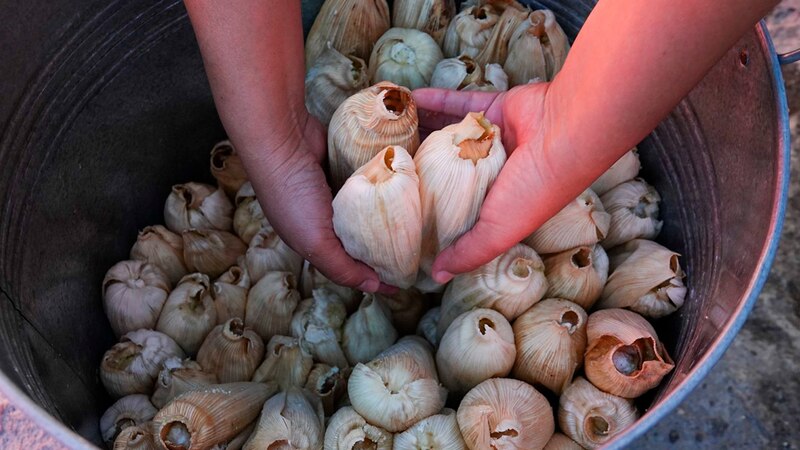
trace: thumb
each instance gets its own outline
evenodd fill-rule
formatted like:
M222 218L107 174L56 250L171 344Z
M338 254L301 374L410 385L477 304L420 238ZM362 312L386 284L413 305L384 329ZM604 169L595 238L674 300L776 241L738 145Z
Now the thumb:
M499 122L500 116L490 109L494 102L502 94L498 92L464 91L458 91L435 88L421 88L413 91L412 95L418 107L420 120L420 126L430 129L439 129L454 122L460 121L467 113L472 112L486 111L487 117L491 122Z

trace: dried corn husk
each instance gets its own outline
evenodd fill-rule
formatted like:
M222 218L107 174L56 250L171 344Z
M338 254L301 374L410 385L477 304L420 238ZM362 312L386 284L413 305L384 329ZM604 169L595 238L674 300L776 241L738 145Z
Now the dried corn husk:
M214 145L211 151L210 161L211 173L217 181L219 186L227 195L230 199L234 198L237 192L247 180L247 175L241 160L230 140L224 140Z
M146 395L140 394L135 394L123 397L116 402L104 412L100 419L100 427L101 435L105 444L110 447L114 442L117 437L126 428L134 426L142 426L153 418L157 411Z
M222 190L206 184L190 182L189 183L174 185L171 192L166 201L164 209L165 223L172 232L181 233L191 228L206 229L214 229L223 231L230 230L232 225L233 206Z
M582 450L583 448L577 443L565 435L561 433L555 432L543 450Z
M590 247L584 246L562 252L548 257L544 259L545 271L549 286L546 297L559 298L569 300L579 305L584 309L590 309L600 297L608 277L609 260L601 245L595 245Z
M267 342L273 335L289 335L290 327L292 316L300 300L299 293L295 290L296 284L294 276L287 272L269 272L251 288L248 294L245 317L245 325L251 327Z
M473 58L485 47L499 18L499 13L491 6L486 5L482 6L471 6L459 12L449 24L442 47L445 57L453 58L463 54Z
M291 320L291 335L298 338L303 349L317 360L343 369L349 366L348 362L342 347L342 330L347 315L345 307L337 296L326 288L313 290L313 298L305 299L300 303Z
M394 450L422 450L431 449L454 450L467 450L466 445L461 435L457 421L455 411L445 408L442 413L434 415L420 421L407 430L396 435L394 439Z
M193 272L201 272L213 278L218 277L232 266L236 264L239 256L244 255L247 249L246 245L235 235L226 231L190 229L182 233L184 245L184 258L188 269Z
M658 219L660 196L654 188L641 179L636 179L621 184L612 189L602 196L601 200L606 210L611 216L610 226L606 238L601 242L604 248L609 249L635 239L654 239L660 232L663 222Z
M348 97L369 86L369 78L365 61L355 56L342 54L332 47L327 47L306 74L305 83L305 104L309 112L327 126L330 122L334 112Z
M243 448L247 450L277 449L317 450L322 449L325 428L322 407L319 400L305 391L295 388L291 388L270 398L264 405L260 417L253 433Z
M130 254L130 259L144 261L157 266L167 274L171 285L175 285L188 271L185 264L183 254L183 241L180 235L169 231L166 227L159 225L145 227L138 235L137 241L132 248Z
M189 359L182 360L177 357L171 357L164 361L155 384L155 389L151 398L153 405L158 408L162 408L173 399L182 394L189 391L196 390L208 385L219 384L216 375L204 372L198 363Z
M166 273L157 266L143 261L130 260L117 263L105 274L102 286L103 307L112 329L117 337L129 332L144 328L153 328L170 291L170 282Z
M545 265L533 249L522 244L517 244L506 252L487 264L471 272L457 276L446 289L443 297L437 335L441 337L455 318L465 312L475 308L489 308L499 311L510 322L543 298L548 288L548 283L545 277Z
M359 291L351 288L337 285L332 282L323 275L313 266L308 261L304 261L300 286L300 292L303 298L307 299L312 297L312 291L319 288L324 288L338 296L344 305L349 314L354 312L358 307L361 301L362 295Z
M225 383L250 380L254 372L263 359L265 348L264 343L260 336L250 328L246 327L240 318L229 319L224 325L219 325L212 330L205 339L197 354L197 360L206 371L215 374L221 383Z
M391 318L393 326L400 335L414 334L417 326L428 305L421 292L414 288L409 288L390 295L376 294L375 297L380 300L382 304L386 305L391 312Z
M252 186L251 182L245 182L236 194L235 202L236 208L233 219L233 227L236 233L245 243L249 244L253 237L260 231L271 227L265 216Z
M299 279L302 268L303 258L291 249L278 235L273 229L269 228L260 231L253 237L247 250L245 256L248 274L254 283L261 279L267 272L280 271L292 273L295 279Z
M487 64L484 69L481 79L473 82L465 86L462 90L465 91L476 91L491 92L506 91L509 87L508 76L500 65L496 64Z
M458 90L462 89L471 83L481 80L483 73L483 69L469 55L461 55L457 57L443 59L437 64L432 75L430 85L431 87Z
M118 398L133 394L148 394L152 391L154 383L163 362L167 359L174 356L181 358L185 356L183 351L173 339L160 332L149 330L137 330L125 334L120 341L104 354L100 368L100 378L108 393L114 398Z
M285 336L276 335L271 338L267 346L266 357L253 376L252 381L258 382L275 381L282 390L286 390L292 387L303 387L306 383L313 364L311 356L301 347L298 339Z
M156 444L155 436L153 432L154 426L153 422L147 422L141 425L127 427L118 435L113 444L112 450L160 450Z
M634 179L639 172L641 166L637 149L635 146L632 150L626 153L610 168L591 185L591 189L599 196L602 196L613 188L627 181Z
M551 10L538 10L531 13L517 28L510 39L508 57L504 65L504 70L508 73L512 86L526 84L532 80L537 78L543 81L551 81L560 70L563 65L569 50L569 42L566 35L557 22Z
M419 322L417 330L417 335L424 337L434 348L438 348L439 343L439 339L437 327L441 316L441 307L436 307L431 309L423 316Z
M492 33L486 44L474 58L476 62L482 66L493 63L503 66L507 58L511 39L517 29L529 16L531 10L514 8L506 8L502 13L492 30Z
M328 155L333 189L337 191L356 170L371 160L382 150L391 145L404 148L412 157L419 146L418 120L416 105L408 89L388 82L380 82L348 98L335 112L330 123L328 137Z
M348 318L344 326L342 345L348 360L352 364L368 362L390 346L397 340L398 335L391 322L391 311L374 294L364 294L363 300L358 310Z
M436 65L443 57L441 50L435 40L429 35L419 30L406 28L391 28L375 43L369 62L369 70L370 78L373 82L388 81L412 89L430 86L430 80Z
M443 44L445 35L451 20L456 14L455 0L395 0L392 12L392 23L393 27L405 28L413 28L424 32L431 36L436 42L439 47Z
M610 224L610 215L604 209L599 197L588 188L575 200L571 202L563 209L527 238L523 242L532 247L540 254L556 253L580 246L591 246L606 237Z
M305 387L309 392L319 398L322 403L326 417L332 415L336 409L336 405L346 393L347 385L350 369L342 369L322 363L318 363L313 365L306 382Z
M215 308L217 311L217 325L223 324L231 319L238 318L243 318L245 315L247 295L250 283L248 274L238 266L233 266L213 283L210 293L214 301Z
M386 450L393 450L393 435L382 428L370 424L351 407L342 407L330 418L324 439L324 450L359 450L363 449Z
M565 391L560 398L557 416L560 430L584 448L591 449L601 447L618 435L637 420L638 413L632 401L602 392L582 377L577 377Z
M184 277L170 294L161 312L156 329L172 338L190 355L196 354L208 333L215 327L217 322L216 307L211 296L210 283L206 275L199 273L194 273Z

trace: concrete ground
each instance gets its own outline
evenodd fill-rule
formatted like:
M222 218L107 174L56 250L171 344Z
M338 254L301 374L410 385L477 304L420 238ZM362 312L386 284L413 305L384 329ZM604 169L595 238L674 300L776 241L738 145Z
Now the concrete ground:
M718 364L700 387L689 395L683 404L636 443L632 448L663 449L800 449L800 301L800 62L783 68L790 108L792 135L792 168L790 193L781 243L768 280L744 327ZM800 0L784 0L768 18L767 22L778 52L784 52L800 47Z

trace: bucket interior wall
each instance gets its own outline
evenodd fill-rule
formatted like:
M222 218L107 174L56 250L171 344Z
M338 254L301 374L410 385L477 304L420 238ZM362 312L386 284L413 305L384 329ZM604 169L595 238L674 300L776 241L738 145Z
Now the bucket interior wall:
M25 42L0 48L0 130L0 360L0 369L41 406L86 438L100 445L97 420L110 401L98 379L98 366L102 355L115 341L102 309L99 286L108 267L126 258L140 228L162 222L163 203L172 184L193 180L210 182L207 154L213 143L225 137L214 107L196 43L180 1L36 1L0 3L0 16L7 25L0 29L0 42ZM661 192L664 227L659 241L682 254L689 290L686 305L679 313L657 325L678 366L668 380L643 406L665 399L707 352L736 313L749 288L769 232L779 189L779 128L767 57L759 33L751 31L640 147L646 178ZM528 3L551 8L571 39L591 9L592 1L563 0ZM320 1L305 2L306 30Z

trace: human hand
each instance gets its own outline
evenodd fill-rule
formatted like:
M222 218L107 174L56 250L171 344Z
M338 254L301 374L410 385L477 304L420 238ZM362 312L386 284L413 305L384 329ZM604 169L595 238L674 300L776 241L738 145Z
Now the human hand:
M475 226L452 245L439 254L433 265L432 276L436 282L445 283L455 275L473 270L490 261L522 240L577 196L595 180L587 177L576 179L566 168L579 163L568 144L558 141L557 127L561 126L548 99L548 82L516 87L508 92L496 93L451 91L436 89L420 89L413 92L420 111L421 128L436 129L461 120L468 112L485 111L486 117L501 128L503 142L509 158L488 193Z

